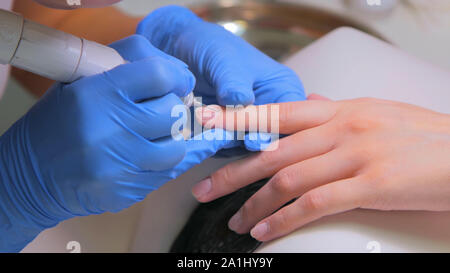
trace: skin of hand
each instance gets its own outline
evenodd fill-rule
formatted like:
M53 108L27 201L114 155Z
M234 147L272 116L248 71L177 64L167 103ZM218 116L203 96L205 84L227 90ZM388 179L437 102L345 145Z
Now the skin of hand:
M322 217L358 208L382 210L411 210L450 211L450 115L431 111L414 105L378 99L365 98L332 102L321 96L311 96L313 100L275 104L279 106L279 132L288 136L278 141L278 148L272 151L263 151L227 165L193 187L193 194L201 202L208 202L237 190L264 177L272 177L268 183L250 198L230 220L228 226L238 233L249 233L258 240L267 241L280 237ZM226 124L225 120L231 120L236 114L232 112L217 111L217 106L211 114L207 107L196 112L198 119L203 116L202 124L234 131L237 122ZM259 120L247 119L245 128ZM296 201L280 209L285 204L292 200Z
M26 18L45 25L106 45L135 33L136 26L142 18L134 17L128 15L120 11L114 7L104 7L89 9L64 10L51 8L37 3L45 0L36 1L32 0L20 0L14 2L13 11L20 13ZM13 77L17 80L28 90L33 94L38 97L42 96L54 82L53 81L20 69L12 68L11 73ZM119 1L101 1L102 3L90 0L81 2L84 8L86 4L96 4L95 7L101 6L98 4L111 4ZM66 0L49 0L50 4L60 2L66 4Z

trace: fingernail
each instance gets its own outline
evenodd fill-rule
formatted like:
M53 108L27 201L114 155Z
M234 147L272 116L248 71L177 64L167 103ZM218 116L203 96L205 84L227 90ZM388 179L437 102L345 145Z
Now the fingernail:
M230 220L229 219L228 225L229 229L230 229L236 232L239 228L242 222L242 214L240 210L235 214L234 214Z
M214 118L216 113L216 112L213 108L207 107L200 107L195 110L196 115L197 119L203 121L201 122L206 122Z
M212 183L211 185L211 180L210 178L206 178L198 183L192 188L192 192L196 199L199 200L208 193L211 189Z
M257 225L250 231L250 235L254 238L258 240L259 240L268 232L269 228L267 223L265 222Z
M202 119L203 121L207 121L213 119L215 116L215 111L207 107L203 109L203 114Z

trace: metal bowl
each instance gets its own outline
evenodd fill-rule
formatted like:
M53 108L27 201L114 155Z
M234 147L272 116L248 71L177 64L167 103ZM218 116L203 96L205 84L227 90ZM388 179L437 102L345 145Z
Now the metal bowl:
M208 21L220 24L230 31L240 36L276 60L282 61L320 37L339 27L348 26L355 28L385 40L377 33L368 27L354 21L327 11L317 8L300 4L279 3L272 1L217 1L217 2L190 7L198 15Z

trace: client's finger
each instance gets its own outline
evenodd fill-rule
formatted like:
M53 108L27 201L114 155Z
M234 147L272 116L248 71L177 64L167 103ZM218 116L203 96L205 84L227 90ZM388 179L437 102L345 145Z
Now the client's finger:
M204 126L208 128L224 128L228 130L247 131L270 132L285 134L291 134L303 130L318 126L326 122L333 117L337 110L339 104L333 101L317 100L301 101L262 105L257 106L253 105L239 108L223 107L212 105L196 109L196 119Z
M279 210L279 211L258 223L249 233L256 239L260 241L266 241L274 239L287 234L297 229L306 224L325 216L349 210L360 207L367 194L366 190L359 182L359 177L334 182L317 188L308 192L291 204Z
M192 191L197 200L204 202L208 202L215 199L237 190L240 188L264 178L272 176L281 169L297 162L326 153L333 148L335 139L329 136L333 134L326 125L303 131L293 135L284 138L278 141L278 148L274 150L264 151L246 158L235 161L223 167L215 172L209 177L195 185Z
M289 166L281 170L272 177L266 185L265 185L249 199L231 219L228 227L238 233L246 233L259 221L267 217L286 203L302 195L306 192L330 182L352 177L355 171L359 168L360 164L358 158L352 157L346 150L340 149L336 149L328 153L302 161Z

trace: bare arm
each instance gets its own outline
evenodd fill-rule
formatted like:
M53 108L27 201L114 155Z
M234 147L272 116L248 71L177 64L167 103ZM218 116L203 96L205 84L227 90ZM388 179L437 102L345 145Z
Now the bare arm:
M13 10L23 15L24 17L40 23L46 25L53 27L78 36L104 44L108 44L134 33L137 24L141 18L129 16L115 8L111 7L92 9L66 10L61 10L51 9L40 5L31 0L21 0L15 2ZM12 74L24 87L37 96L40 96L49 88L53 81L19 69L13 68Z

